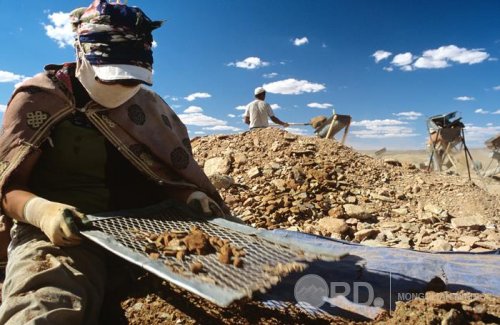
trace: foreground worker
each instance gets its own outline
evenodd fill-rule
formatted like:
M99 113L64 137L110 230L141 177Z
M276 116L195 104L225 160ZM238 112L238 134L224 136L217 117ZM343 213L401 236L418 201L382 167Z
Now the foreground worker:
M184 203L197 203L205 213L221 215L229 212L218 193L193 158L186 128L173 111L158 95L142 86L152 84L152 30L160 27L161 22L151 21L141 9L103 0L97 0L88 7L75 10L71 15L77 35L75 46L77 55L76 63L46 66L46 71L23 83L13 94L4 116L4 131L0 138L0 181L2 213L14 219L5 281L2 290L2 304L0 308L0 324L98 324L108 275L115 277L121 273L107 274L110 266L104 252L79 236L72 223L90 213L145 207L168 198Z
M266 92L263 87L257 87L254 91L255 100L254 100L247 105L244 115L244 122L249 125L249 129L264 128L269 127L268 117L275 123L288 128L289 124L280 120L278 117L276 117L270 105L265 102Z

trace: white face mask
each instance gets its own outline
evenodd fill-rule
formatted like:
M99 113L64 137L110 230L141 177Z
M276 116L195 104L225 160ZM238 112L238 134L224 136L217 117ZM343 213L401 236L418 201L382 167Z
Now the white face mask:
M107 108L115 108L121 105L133 97L140 90L141 86L140 84L131 87L118 84L107 85L99 82L96 80L96 76L92 66L82 53L80 52L75 74L75 75L85 88L92 99L101 105Z

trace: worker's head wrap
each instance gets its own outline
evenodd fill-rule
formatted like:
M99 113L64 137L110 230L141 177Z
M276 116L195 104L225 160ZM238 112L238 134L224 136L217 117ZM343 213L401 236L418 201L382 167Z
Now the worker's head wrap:
M76 37L75 45L79 59L84 58L92 66L96 77L103 81L130 80L136 80L152 86L152 67L153 63L152 48L153 39L151 32L162 25L162 21L152 21L140 8L127 6L118 2L109 4L106 0L96 0L87 8L75 9L70 15Z

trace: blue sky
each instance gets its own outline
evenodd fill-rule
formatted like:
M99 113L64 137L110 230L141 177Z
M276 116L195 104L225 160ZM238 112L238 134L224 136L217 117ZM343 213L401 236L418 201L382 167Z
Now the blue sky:
M470 147L483 147L484 140L500 132L500 1L492 0L475 1L397 0L390 1L318 0L174 0L162 1L130 0L129 5L140 6L153 20L165 20L164 26L154 32L154 90L165 99L187 125L191 136L241 132L247 129L241 118L244 106L253 99L253 88L263 85L268 91L267 101L274 107L277 117L288 122L305 122L317 115L330 115L333 106L339 114L350 114L354 120L347 143L355 148L423 149L427 133L425 121L428 116L458 110L466 124L466 139ZM0 117L16 84L41 71L45 64L72 61L74 57L71 32L66 25L66 14L76 7L87 7L90 1L21 0L14 3L0 0L2 10L0 22ZM312 127L292 127L291 132L312 135Z

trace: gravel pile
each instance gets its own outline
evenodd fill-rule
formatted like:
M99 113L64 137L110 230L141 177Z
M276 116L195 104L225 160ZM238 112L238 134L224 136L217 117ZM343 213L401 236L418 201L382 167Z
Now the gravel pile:
M389 246L429 251L449 251L480 252L500 248L499 220L500 216L500 197L488 193L471 183L464 177L422 171L414 165L392 160L375 159L357 152L334 141L312 137L298 136L279 129L269 128L233 135L208 136L193 139L192 145L195 158L216 186L234 214L250 225L270 229L282 228L357 242L372 246Z

